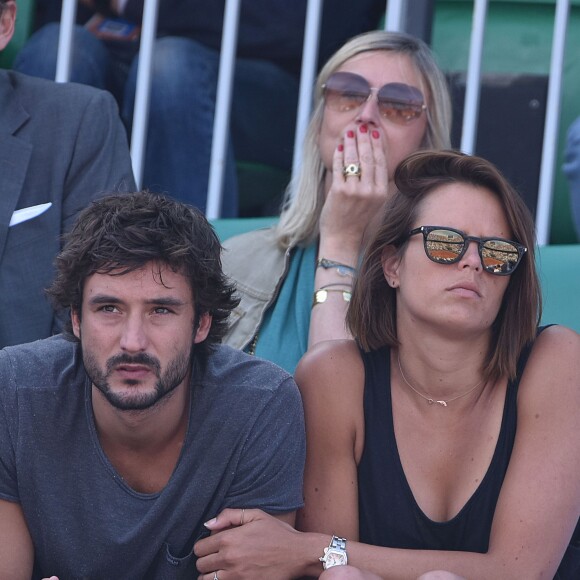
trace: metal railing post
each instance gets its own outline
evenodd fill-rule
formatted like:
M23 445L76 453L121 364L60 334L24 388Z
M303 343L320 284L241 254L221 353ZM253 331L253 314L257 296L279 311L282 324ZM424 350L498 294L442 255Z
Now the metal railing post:
M460 149L465 153L473 155L475 151L477 135L477 128L479 116L479 105L481 89L481 66L488 0L475 0L473 15L468 68L467 73L464 106L464 111Z
M552 208L557 139L559 126L560 102L565 43L570 3L570 0L557 0L552 45L550 69L542 151L542 156L536 212L536 229L538 245L543 246L549 243Z
M301 164L301 153L311 113L312 103L312 98L317 70L319 39L323 0L309 0L307 6L300 81L298 107L295 134L292 173L293 177L297 175Z
M229 136L229 124L237 44L237 35L239 22L240 0L227 0L225 6L216 100L213 132L206 213L207 219L215 219L221 216L221 204L223 196L223 186L226 158Z
M72 56L73 34L76 16L76 0L63 0L62 6L57 58L57 62L55 80L57 82L68 82L70 75Z
M395 32L400 32L406 29L405 23L406 8L407 0L391 0L387 2L386 9L385 30Z
M149 110L151 81L153 54L156 35L158 7L158 0L145 0L139 52L139 61L137 73L135 102L131 138L131 154L134 177L138 188L142 187L143 167L143 162L146 148Z

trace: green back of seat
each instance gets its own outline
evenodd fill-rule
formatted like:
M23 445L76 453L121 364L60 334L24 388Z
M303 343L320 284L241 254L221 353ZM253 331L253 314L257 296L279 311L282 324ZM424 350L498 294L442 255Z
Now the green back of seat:
M572 244L570 245L548 245L539 249L537 257L537 265L541 281L544 304L542 320L543 324L555 323L570 327L580 333L580 244Z
M219 238L222 242L231 237L254 230L267 227L275 223L278 218L276 217L258 217L254 218L223 218L212 220L212 224Z
M35 9L35 0L17 0L17 14L15 31L12 39L6 48L0 54L0 68L10 68L14 57L31 34L33 24Z

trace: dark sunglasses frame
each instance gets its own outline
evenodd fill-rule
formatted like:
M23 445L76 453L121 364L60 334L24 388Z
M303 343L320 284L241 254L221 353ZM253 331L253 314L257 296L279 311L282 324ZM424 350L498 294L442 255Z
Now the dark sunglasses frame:
M526 247L516 242L498 237L487 237L481 238L467 235L466 233L451 227L439 226L422 226L412 230L407 234L406 239L419 233L423 234L424 251L428 258L432 261L439 264L451 264L456 263L463 257L467 250L470 242L476 242L478 246L478 251L483 269L490 274L503 276L510 275L515 271L521 260L527 251ZM457 234L463 238L463 246L461 250L455 257L448 259L444 258L438 259L432 255L428 247L428 243L454 244L458 244L458 242L439 240L432 240L428 239L429 234L437 230L448 231ZM514 265L509 271L504 271L494 266L486 266L483 254L484 250L494 253L495 252L507 254L512 254L517 253L517 260L513 261L505 260L502 265ZM485 245L490 242L499 242L511 245L516 251L510 252Z
M359 74L339 71L331 74L322 88L326 104L330 103L328 96L334 94L339 98L356 100L361 99L359 103L344 111L357 110L365 104L375 92L379 110L381 116L398 124L406 124L418 119L427 108L425 104L423 95L418 88L402 83L388 83L379 88L371 87L367 80ZM340 107L328 106L333 110L343 111ZM333 86L337 81L339 86Z

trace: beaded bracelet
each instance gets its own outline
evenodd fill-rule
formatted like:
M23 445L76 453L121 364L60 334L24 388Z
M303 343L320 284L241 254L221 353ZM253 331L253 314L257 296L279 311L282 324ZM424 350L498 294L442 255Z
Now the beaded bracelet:
M356 273L356 269L354 267L335 261L324 258L319 258L317 261L317 267L321 267L325 269L334 268L336 269L339 275L344 277L349 275L353 277Z

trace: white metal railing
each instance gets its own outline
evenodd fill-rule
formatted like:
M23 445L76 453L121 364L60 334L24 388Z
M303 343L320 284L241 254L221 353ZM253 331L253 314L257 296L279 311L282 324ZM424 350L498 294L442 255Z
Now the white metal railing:
M139 55L139 64L137 72L135 103L132 126L131 145L131 156L134 176L139 189L142 185L143 163L146 145L148 121L154 42L157 26L158 0L147 0L144 4L144 8Z
M570 0L556 0L556 6L541 167L536 214L536 226L539 246L547 244L549 239L553 192L565 38L569 13ZM223 182L228 142L229 120L240 6L240 0L226 0L210 167L207 207L208 219L220 217ZM143 157L145 150L152 60L159 0L146 0L141 36L136 98L131 139L131 153L136 182L141 186ZM481 83L481 65L488 0L475 0L473 13L462 130L461 150L467 153L475 152ZM299 169L301 148L310 114L318 51L318 43L323 0L308 0L292 171L296 173ZM72 32L76 11L76 0L63 0L56 81L65 82L69 77L72 48ZM390 30L403 30L410 6L409 0L389 0L386 4L385 29Z
M569 14L570 0L557 0L553 36L547 100L541 164L536 215L536 232L538 244L542 246L549 244L550 227L552 212L557 137L559 129L559 118L561 98L563 64L564 60L564 48Z
M237 35L239 20L240 0L226 0L219 69L211 155L210 162L206 212L208 219L214 219L220 217L221 202L223 195L223 181L229 137L229 124L237 42Z
M304 39L298 109L296 123L293 160L292 175L298 174L300 164L302 144L305 136L311 110L312 96L315 82L320 30L320 23L322 14L323 0L309 0L307 8Z
M473 154L475 149L479 111L479 103L481 91L481 67L488 2L487 0L475 0L473 13L469 57L466 82L464 112L460 150L468 154Z
M59 39L57 64L55 82L67 82L70 77L70 72L72 52L72 41L73 31L76 15L76 0L63 0L61 15L61 23Z

